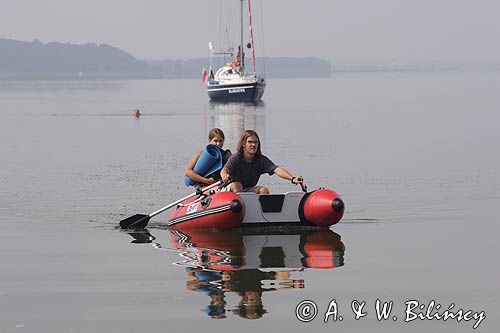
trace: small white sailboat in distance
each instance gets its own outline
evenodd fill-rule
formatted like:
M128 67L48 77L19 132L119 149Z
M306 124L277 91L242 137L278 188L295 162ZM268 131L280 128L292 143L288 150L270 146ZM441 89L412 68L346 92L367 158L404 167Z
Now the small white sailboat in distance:
M266 80L262 74L256 72L255 55L252 26L251 1L247 0L249 32L249 41L246 45L251 51L253 72L246 72L244 48L245 43L244 38L244 4L245 0L240 0L240 39L235 59L228 62L214 73L212 67L213 57L223 55L233 58L234 54L234 46L225 51L219 52L215 50L212 43L209 43L210 55L210 61L208 73L205 69L203 72L203 80L206 84L207 91L210 99L215 101L232 102L254 102L260 100L263 96L266 85Z

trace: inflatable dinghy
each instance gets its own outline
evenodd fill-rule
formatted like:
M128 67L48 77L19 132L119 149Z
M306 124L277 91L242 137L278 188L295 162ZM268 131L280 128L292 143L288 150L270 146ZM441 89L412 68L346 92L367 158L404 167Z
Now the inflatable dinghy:
M337 223L341 220L345 207L344 203L338 194L328 189L321 188L310 192L289 192L282 194L258 194L247 192L236 193L230 192L218 192L206 194L201 194L197 197L192 197L177 205L171 213L167 224L172 230L193 229L227 229L250 226L289 225L328 227Z

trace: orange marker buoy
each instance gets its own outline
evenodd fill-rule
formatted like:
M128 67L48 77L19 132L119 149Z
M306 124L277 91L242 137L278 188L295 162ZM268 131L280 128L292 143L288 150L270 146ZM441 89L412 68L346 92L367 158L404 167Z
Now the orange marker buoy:
M137 109L133 109L132 113L135 117L139 117L141 114L140 110L136 108Z

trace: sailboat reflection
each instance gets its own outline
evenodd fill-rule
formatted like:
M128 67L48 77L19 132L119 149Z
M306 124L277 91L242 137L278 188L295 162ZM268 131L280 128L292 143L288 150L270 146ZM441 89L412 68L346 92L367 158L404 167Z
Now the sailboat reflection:
M264 307L262 298L263 292L289 290L297 288L305 288L305 280L293 276L307 268L332 269L344 265L344 254L345 248L340 235L328 229L245 229L223 231L200 230L182 231L171 231L170 248L179 251L181 260L173 264L184 266L188 277L186 290L201 292L209 297L209 303L203 311L212 318L226 318L229 313L248 319L259 319L267 312ZM155 241L155 237L147 233L129 233L134 239L133 243L149 243L158 248L165 248ZM236 293L240 298L239 303L230 311L226 310L227 305L226 298L227 293Z
M236 147L241 134L244 130L249 129L257 131L262 139L265 140L265 104L263 101L247 103L239 102L226 103L211 101L206 111L205 126L207 132L212 128L221 128L225 134L225 146L232 150Z

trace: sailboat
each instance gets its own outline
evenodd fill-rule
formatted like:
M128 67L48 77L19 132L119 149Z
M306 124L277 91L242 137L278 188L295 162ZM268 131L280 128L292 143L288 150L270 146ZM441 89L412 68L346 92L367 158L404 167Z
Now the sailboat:
M262 98L266 85L266 81L262 73L256 73L255 54L252 25L251 1L247 0L248 7L249 41L246 46L251 50L253 70L252 72L246 72L244 49L244 4L245 0L240 0L240 40L237 49L236 59L228 62L214 73L212 67L213 57L219 55L234 57L234 47L224 52L217 52L211 42L209 43L210 55L210 62L209 71L203 70L203 80L206 84L207 91L210 99L215 101L230 102L236 101L241 102L256 102Z

